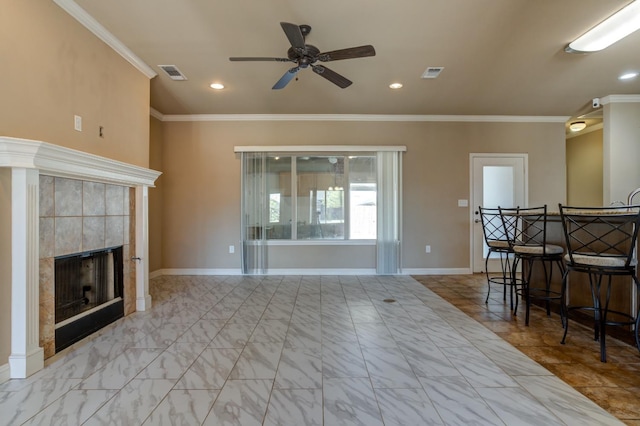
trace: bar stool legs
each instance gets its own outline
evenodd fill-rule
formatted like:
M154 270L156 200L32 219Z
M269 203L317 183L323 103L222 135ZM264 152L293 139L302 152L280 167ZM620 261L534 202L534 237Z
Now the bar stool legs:
M600 358L601 362L606 362L606 330L608 325L630 325L634 327L634 336L637 349L640 351L640 308L635 312L635 316L627 313L609 309L612 275L607 275L607 279L605 287L604 304L603 304L601 292L603 289L602 282L605 275L592 273L589 273L589 279L592 296L593 306L568 306L565 302L561 312L563 319L563 323L564 331L561 344L565 344L569 326L568 315L569 311L574 309L589 310L593 311L594 315L594 340L600 342ZM638 295L640 293L640 282L636 275L631 276ZM614 321L608 319L610 313L627 319ZM566 276L569 272L565 272L563 282L563 301L566 290L567 283Z
M512 270L511 268L512 262L509 256L511 253L504 251L490 251L485 260L485 273L487 278L488 288L485 304L488 303L491 291L492 284L502 285L503 289L503 301L506 301L506 290L508 286L510 289L510 306L512 310L514 306L514 286L517 285L512 278ZM499 253L501 266L501 270L498 275L489 272L489 260L491 253Z
M564 321L562 317L563 295L562 291L558 292L551 289L551 285L553 277L553 265L556 264L563 277L565 273L565 269L561 258L554 258L524 257L516 256L514 263L512 274L515 275L519 260L526 260L526 268L523 267L522 272L521 286L520 291L516 290L516 294L523 297L525 304L525 325L529 325L531 303L533 299L544 301L547 316L551 316L551 301L555 300L559 301L561 313L561 321L564 325ZM531 278L534 264L537 260L542 263L544 275L544 287L531 287ZM518 301L516 297L516 305L514 309L514 315L517 314ZM546 267L548 262L549 268ZM526 278L525 275L525 270L526 269Z

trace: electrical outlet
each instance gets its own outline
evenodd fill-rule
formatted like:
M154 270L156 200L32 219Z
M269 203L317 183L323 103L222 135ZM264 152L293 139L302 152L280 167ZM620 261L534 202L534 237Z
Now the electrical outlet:
M77 115L74 115L74 129L77 131L82 131L82 117Z
M427 253L431 253L431 247L430 245L426 245L425 248L425 252Z
M231 254L235 253L235 246L233 245L229 245L229 253Z

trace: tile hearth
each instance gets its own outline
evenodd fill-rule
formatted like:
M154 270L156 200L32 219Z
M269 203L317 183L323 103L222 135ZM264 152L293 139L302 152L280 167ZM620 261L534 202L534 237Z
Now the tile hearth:
M154 305L150 311L133 313L51 358L44 369L27 379L15 379L0 385L0 425L37 424L159 424L326 425L487 424L621 424L618 420L473 319L409 276L217 277L167 276L154 279L149 283Z

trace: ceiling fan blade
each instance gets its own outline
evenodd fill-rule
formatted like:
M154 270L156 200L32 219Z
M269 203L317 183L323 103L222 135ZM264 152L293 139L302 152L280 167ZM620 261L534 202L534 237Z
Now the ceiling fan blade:
M230 57L229 60L232 61L266 61L287 62L295 62L288 58L263 57Z
M326 52L319 54L318 59L323 62L356 58L364 57L375 56L376 53L374 47L371 45L362 46L349 48Z
M291 45L295 49L306 50L305 41L304 37L301 31L299 26L294 24L285 22L281 22L280 24L286 35Z
M299 67L295 67L288 70L275 84L272 88L274 90L283 89L296 75L300 68Z
M352 84L352 82L343 76L322 65L312 65L312 68L315 73L321 76L340 87L344 89Z

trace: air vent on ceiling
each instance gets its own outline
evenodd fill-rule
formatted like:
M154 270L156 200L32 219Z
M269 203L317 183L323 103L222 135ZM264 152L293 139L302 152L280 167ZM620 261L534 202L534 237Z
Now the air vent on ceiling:
M174 65L157 65L173 80L180 81L187 80L186 76Z
M445 67L428 67L424 72L421 77L421 78L426 79L430 79L437 78L444 68Z

